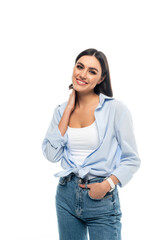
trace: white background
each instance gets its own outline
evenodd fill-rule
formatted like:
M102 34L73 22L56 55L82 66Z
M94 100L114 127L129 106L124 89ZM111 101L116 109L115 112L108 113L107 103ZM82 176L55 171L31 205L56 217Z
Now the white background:
M88 48L95 48L104 52L108 59L114 97L124 102L130 109L133 119L135 134L140 157L142 162L141 167L130 182L123 188L119 190L122 212L122 240L160 239L159 226L159 204L160 200L159 193L159 148L160 121L159 112L159 79L160 41L159 30L160 14L159 1L124 0L104 1L83 0L79 1L73 0L62 1L26 0L16 1L1 0L0 5L0 110L1 113L0 138L1 153L0 159L0 239L7 240L49 240L58 239L58 233L54 198L58 181L53 174L61 170L60 163L54 164L45 159L42 153L41 146L43 139L52 117L54 108L68 99L70 92L67 87L71 82L71 77L75 59L80 52Z

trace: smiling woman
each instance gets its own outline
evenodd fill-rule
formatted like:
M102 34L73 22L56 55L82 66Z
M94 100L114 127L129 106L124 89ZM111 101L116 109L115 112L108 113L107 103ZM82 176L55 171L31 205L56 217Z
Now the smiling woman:
M76 83L79 85L88 85L87 87L87 91L89 91L89 88L93 93L93 89L96 85L101 83L104 79L104 76L102 79L101 74L101 66L98 60L93 56L82 56L76 64L73 71L72 82L73 80L73 85L74 89L76 87ZM91 67L91 66L95 66L96 67Z
M75 65L73 73L74 76L77 67L77 75L78 73L78 69L80 74L81 72L81 77L80 79L76 78L79 80L83 81L83 74L87 73L87 72L91 75L95 75L100 78L101 76L102 81L98 82L97 83L94 88L94 92L97 94L101 93L100 92L108 96L112 97L113 95L110 77L110 74L108 62L106 56L100 51L95 50L97 49L87 49L79 54L76 59L75 61ZM73 76L72 77L73 83L69 85L69 89L71 89L74 87L74 83Z
M113 97L108 64L106 56L101 52L94 49L87 49L77 56L73 70L72 79L72 83L68 88L73 90L67 101L57 106L55 110L44 140L42 144L43 155L51 162L57 162L61 160L61 165L64 170L55 174L56 177L60 177L56 195L56 208L57 214L59 235L61 240L75 239L78 240L87 240L87 228L91 240L121 240L121 213L120 204L117 186L122 187L130 181L134 173L138 170L140 163L133 127L133 123L131 113L125 104Z

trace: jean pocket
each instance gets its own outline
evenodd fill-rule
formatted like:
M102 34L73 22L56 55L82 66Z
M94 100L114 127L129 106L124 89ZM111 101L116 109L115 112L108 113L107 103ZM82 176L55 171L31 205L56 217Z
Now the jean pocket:
M94 198L89 195L90 189L87 189L87 193L89 198L93 200L99 200L108 199L112 199L113 195L113 194L109 192L108 191L104 197L100 198L96 199L98 198Z

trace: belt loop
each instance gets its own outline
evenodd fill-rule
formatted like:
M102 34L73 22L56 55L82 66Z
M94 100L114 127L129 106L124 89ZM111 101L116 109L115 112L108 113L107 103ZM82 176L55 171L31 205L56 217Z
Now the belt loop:
M71 174L69 174L68 177L67 181L71 181Z
M71 181L72 177L76 175L72 172L68 175L68 181Z
M85 188L88 189L87 184L88 184L88 180L85 180Z

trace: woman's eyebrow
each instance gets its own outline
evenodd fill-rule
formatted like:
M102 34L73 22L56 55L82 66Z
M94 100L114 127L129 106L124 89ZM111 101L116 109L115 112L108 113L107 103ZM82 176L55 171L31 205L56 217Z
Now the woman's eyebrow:
M98 73L98 70L96 68L90 67L89 68L97 71ZM84 66L81 62L77 62L77 64L81 64L84 68Z

